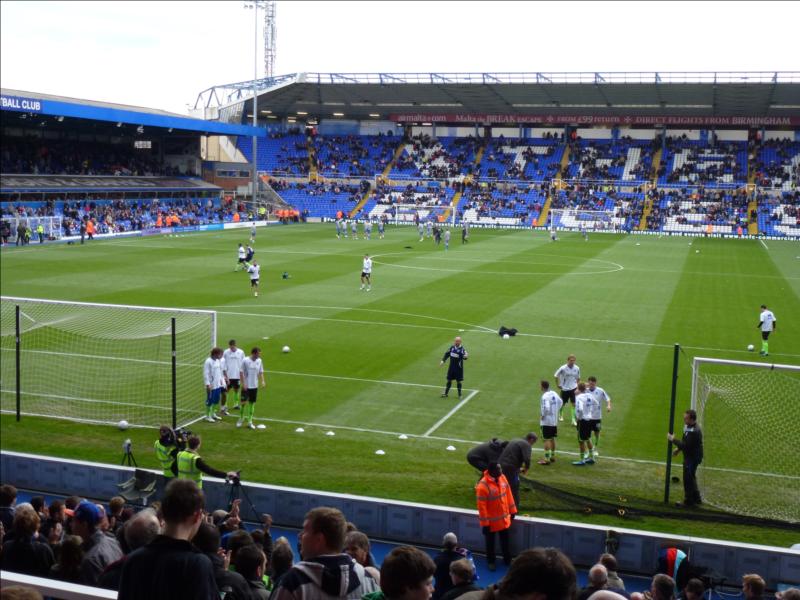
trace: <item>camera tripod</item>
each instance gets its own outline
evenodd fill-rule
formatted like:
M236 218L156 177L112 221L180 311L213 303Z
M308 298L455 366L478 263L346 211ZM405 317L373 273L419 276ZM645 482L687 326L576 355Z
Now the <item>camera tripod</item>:
M138 468L138 465L132 452L131 448L126 448L123 455L122 460L120 464L123 465L132 466Z
M240 499L240 495L245 499L253 514L255 522L262 522L259 514L246 491L241 485L241 481L237 472L237 477L229 480L231 485L228 500L228 504L229 510L233 507L233 500Z

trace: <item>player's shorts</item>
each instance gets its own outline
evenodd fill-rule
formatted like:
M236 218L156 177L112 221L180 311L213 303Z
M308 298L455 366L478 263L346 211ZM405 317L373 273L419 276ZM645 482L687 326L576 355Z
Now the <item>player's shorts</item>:
M249 388L243 391L243 396L242 400L246 400L248 402L255 403L257 399L258 388Z
M596 433L600 433L601 429L601 420L599 419L592 419L589 421L591 424L591 431Z
M565 405L568 401L575 405L575 389L570 390L561 390L561 399Z
M244 264L246 262L246 258L239 258L238 261L239 264Z
M447 378L448 382L454 380L459 382L463 381L463 370L459 370L461 371L448 371Z
M259 279L251 279L251 287L257 287L259 283Z
M592 430L592 420L578 420L578 439L581 441L586 441L590 439Z
M763 331L761 333L762 337L762 341L763 339L764 341L768 340L771 331Z
M557 437L557 426L542 425L541 428L542 436L544 440L548 440L553 439Z
M361 273L361 277L369 277L371 276L371 272L362 271Z
M237 390L240 388L240 380L238 379L229 378L228 389L232 389Z
M225 389L221 387L207 391L207 396L206 405L209 406L218 404L220 401L222 390Z

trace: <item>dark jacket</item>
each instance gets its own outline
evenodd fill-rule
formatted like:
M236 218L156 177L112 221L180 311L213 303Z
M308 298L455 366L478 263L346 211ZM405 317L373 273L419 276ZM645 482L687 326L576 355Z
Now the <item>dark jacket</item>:
M498 462L502 466L504 474L519 472L523 467L527 470L530 466L532 450L531 444L527 440L522 438L518 438L510 441L501 454Z
M445 549L434 557L434 562L436 566L434 575L435 581L435 588L432 597L435 600L439 598L449 591L453 586L449 573L449 568L451 563L460 559L465 558L465 555L454 550L449 550Z
M494 464L498 463L501 453L508 443L497 438L496 438L472 448L467 455L467 459L468 463L477 469L482 473L487 470L490 463Z
M248 583L241 574L224 569L224 559L217 554L210 553L206 553L213 566L214 575L217 586L221 593L226 590L229 595L225 597L225 600L250 600L252 595L249 589Z
M48 544L31 538L13 539L2 544L2 560L0 560L0 568L18 573L43 577L48 577L51 568L55 561L53 553Z
M194 547L190 542L159 535L155 540L130 554L123 568L118 600L219 600L219 593L214 577L214 571L210 559Z
M693 427L685 429L681 440L673 439L672 443L684 453L684 459L697 464L701 463L703 458L703 441L701 428L696 423Z
M471 582L469 583L463 583L450 589L449 591L440 598L440 600L454 600L460 597L464 594L469 592L478 591L483 589Z

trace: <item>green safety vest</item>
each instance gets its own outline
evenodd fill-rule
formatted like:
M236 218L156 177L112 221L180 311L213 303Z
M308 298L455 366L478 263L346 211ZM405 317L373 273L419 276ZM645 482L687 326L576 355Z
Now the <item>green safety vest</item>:
M174 474L172 470L172 466L174 459L170 453L170 449L160 443L160 440L156 440L154 447L157 458L163 471L163 475L168 478L172 478Z
M200 489L202 489L202 472L196 467L196 460L201 457L191 451L185 450L177 453L178 473L178 478L183 479L189 479L195 481Z

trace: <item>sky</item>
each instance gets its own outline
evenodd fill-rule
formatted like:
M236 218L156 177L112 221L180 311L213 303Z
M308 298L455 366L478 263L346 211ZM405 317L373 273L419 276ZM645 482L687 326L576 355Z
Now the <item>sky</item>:
M800 21L800 2L305 2L277 0L276 74L303 72L427 72L800 71L800 53L797 49L797 25ZM260 77L263 73L262 35L259 29L257 53L254 46L254 10L245 8L243 1L149 2L43 2L27 1L0 1L0 84L5 88L154 108L185 114L193 106L199 92L214 85L253 79L256 53Z

